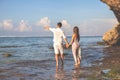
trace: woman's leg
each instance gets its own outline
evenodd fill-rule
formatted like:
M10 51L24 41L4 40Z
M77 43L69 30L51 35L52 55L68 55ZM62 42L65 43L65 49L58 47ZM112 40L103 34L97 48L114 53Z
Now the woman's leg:
M78 64L80 64L80 57L78 57L77 60Z
M77 54L77 59L79 65L81 61L81 51L80 47L78 47Z
M77 64L77 59L76 50L74 48L73 52L73 56L75 63L76 66Z

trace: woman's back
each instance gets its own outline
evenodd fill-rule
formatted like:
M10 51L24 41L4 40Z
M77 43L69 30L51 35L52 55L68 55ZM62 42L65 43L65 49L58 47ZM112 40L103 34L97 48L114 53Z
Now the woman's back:
M79 41L76 35L77 34L73 34L74 36L73 45L71 46L78 47L79 45Z

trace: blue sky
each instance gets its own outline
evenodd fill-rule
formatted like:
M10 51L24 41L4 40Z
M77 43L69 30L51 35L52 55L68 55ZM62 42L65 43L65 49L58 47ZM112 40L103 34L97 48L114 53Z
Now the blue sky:
M65 31L66 35L71 35L72 33L72 29L74 26L78 26L80 29L81 36L82 35L91 35L95 36L99 35L103 35L103 33L114 26L117 22L114 16L112 11L109 10L108 6L98 0L0 0L0 36L45 36L50 35L52 34L48 31L44 31L43 27L45 24L50 25L53 27L55 27L57 22L63 22L63 30ZM50 23L47 23L48 22Z

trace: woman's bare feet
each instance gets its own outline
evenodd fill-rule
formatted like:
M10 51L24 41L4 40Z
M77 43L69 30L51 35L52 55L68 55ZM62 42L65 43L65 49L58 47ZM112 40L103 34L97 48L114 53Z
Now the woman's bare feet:
M78 66L77 62L76 64L75 62L74 66Z
M78 62L78 66L80 63L81 62Z
M81 61L79 57L77 60L79 65Z

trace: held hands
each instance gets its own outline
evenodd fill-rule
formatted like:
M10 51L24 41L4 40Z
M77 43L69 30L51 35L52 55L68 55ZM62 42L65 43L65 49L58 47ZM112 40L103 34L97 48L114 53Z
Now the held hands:
M69 48L69 44L66 44L66 48Z

